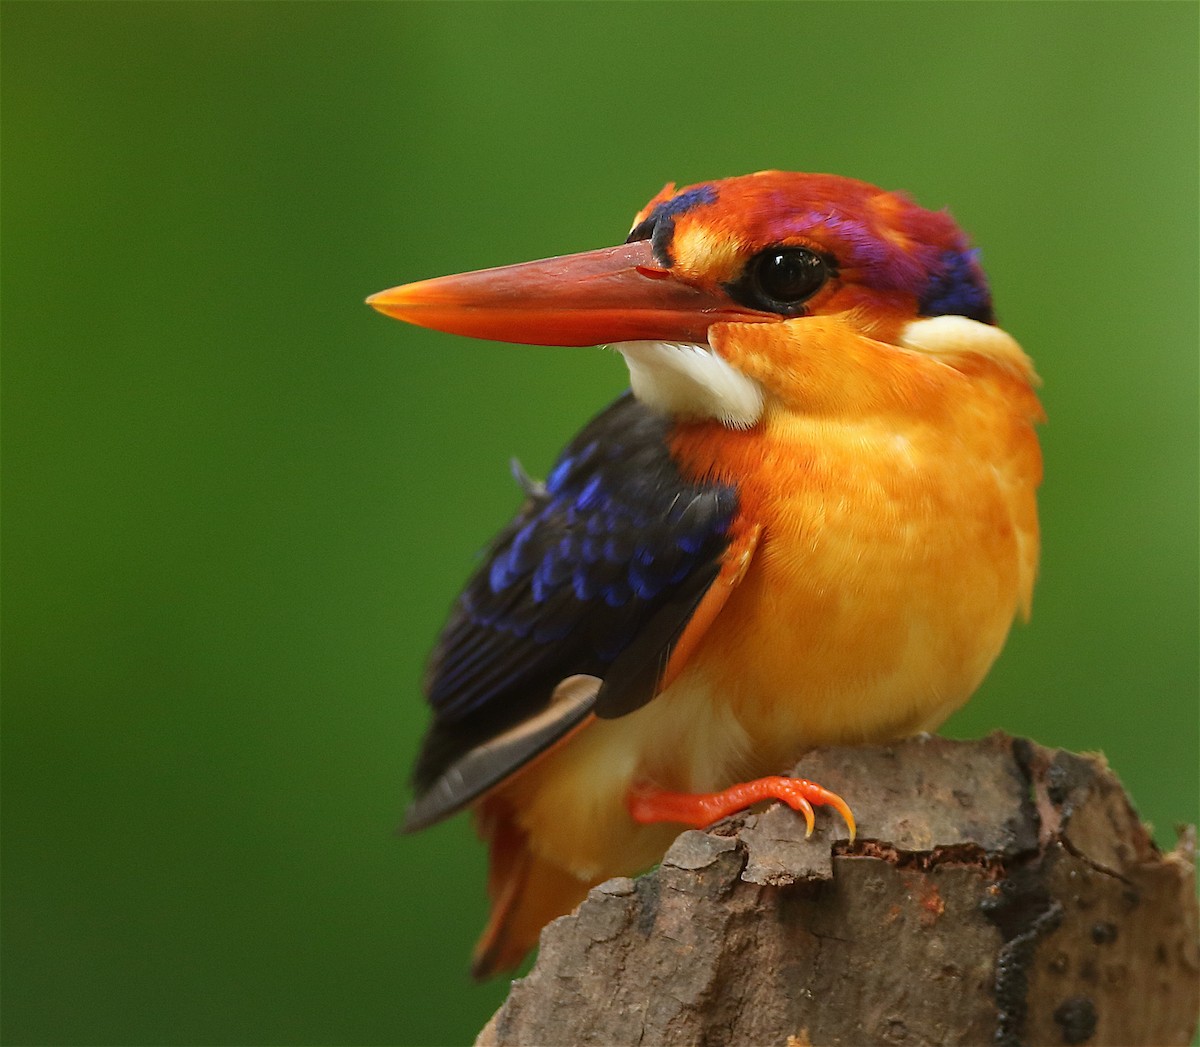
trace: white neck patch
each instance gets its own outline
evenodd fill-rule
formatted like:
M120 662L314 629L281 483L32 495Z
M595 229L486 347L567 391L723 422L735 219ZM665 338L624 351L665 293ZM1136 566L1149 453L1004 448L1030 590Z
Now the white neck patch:
M609 345L623 355L629 369L632 392L641 402L664 412L681 417L714 419L731 428L750 428L761 418L764 403L763 390L757 381L743 374L718 355L706 344L651 341L627 341Z
M1032 362L1013 338L1000 328L957 315L943 315L911 321L902 330L899 343L902 347L918 351L934 357L974 354L989 358L1019 378L1036 387L1041 384Z

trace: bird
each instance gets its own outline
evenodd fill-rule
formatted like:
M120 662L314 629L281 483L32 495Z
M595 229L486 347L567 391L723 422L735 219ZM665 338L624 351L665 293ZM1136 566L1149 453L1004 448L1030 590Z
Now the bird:
M935 729L979 687L1018 618L1028 619L1039 554L1040 382L1029 356L997 323L978 253L948 212L924 209L905 194L839 175L767 171L660 190L635 216L628 238L618 246L403 284L366 299L380 313L441 332L520 344L609 347L625 358L631 387L571 438L542 482L515 468L523 504L495 539L450 611L423 680L432 718L413 773L414 797L401 831L417 831L469 807L489 851L490 916L472 958L479 979L519 966L547 922L574 909L603 879L637 874L658 862L683 825L699 828L761 801L783 800L814 826L814 807L829 806L856 832L850 804L824 786L783 773L814 746L880 743Z

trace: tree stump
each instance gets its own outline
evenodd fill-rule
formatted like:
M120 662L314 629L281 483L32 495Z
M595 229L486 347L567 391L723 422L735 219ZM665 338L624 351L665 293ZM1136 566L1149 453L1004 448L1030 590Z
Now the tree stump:
M543 932L538 960L479 1036L479 1047L518 1045L761 1045L964 1044L1189 1044L1200 1008L1200 957L1194 872L1195 830L1185 831L1173 853L1159 853L1102 756L1083 756L998 734L978 742L959 742L925 736L890 746L813 750L794 769L846 797L859 819L859 836L852 845L839 817L818 812L818 830L806 842L803 819L782 804L725 820L706 831L683 831L656 870L636 880L615 878L596 887L575 913L552 922Z

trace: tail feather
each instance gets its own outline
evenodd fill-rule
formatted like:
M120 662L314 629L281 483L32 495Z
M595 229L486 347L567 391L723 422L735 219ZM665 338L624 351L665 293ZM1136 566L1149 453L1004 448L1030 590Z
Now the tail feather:
M541 930L549 921L574 909L597 881L582 881L568 871L537 856L529 849L526 835L512 817L507 805L495 797L488 797L477 807L477 824L490 849L488 888L491 904L489 920L474 951L471 972L475 978L482 979L517 967L537 943Z

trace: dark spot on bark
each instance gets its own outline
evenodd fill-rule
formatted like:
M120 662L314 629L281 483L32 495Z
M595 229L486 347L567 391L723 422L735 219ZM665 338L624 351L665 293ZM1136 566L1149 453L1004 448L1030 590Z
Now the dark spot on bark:
M1118 932L1116 927L1113 923L1107 922L1097 922L1092 926L1091 935L1093 942L1098 945L1110 944L1116 941Z
M1047 794L1053 804L1062 809L1065 815L1070 815L1072 805L1068 803L1073 794L1078 795L1084 791L1095 776L1093 766L1077 755L1066 751L1059 751L1047 769L1045 776L1047 787Z
M1073 1045L1085 1043L1093 1034L1097 1023L1097 1016L1094 1004L1088 997L1076 996L1063 1001L1053 1013L1054 1020L1061 1026L1063 1043Z
M644 937L649 937L653 930L659 908L659 884L658 877L643 876L638 878L634 881L635 893L637 900L637 929Z

